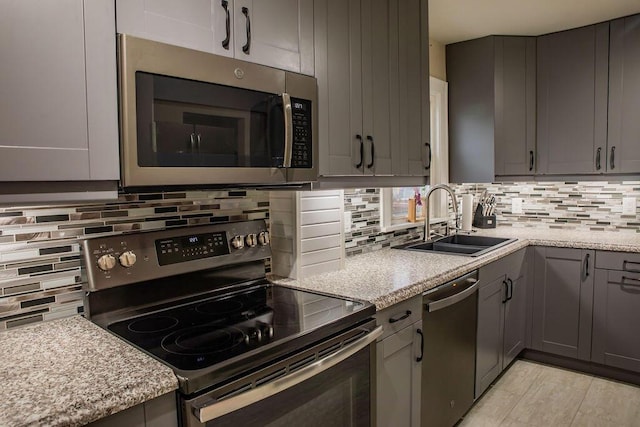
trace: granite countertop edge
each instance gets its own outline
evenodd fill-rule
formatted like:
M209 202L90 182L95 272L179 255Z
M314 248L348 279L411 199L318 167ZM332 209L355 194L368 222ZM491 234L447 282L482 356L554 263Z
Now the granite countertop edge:
M178 389L178 380L170 368L135 348L81 316L74 316L23 327L19 329L0 332L0 358L3 362L0 372L3 382L0 397L3 407L0 413L0 425L8 427L34 425L63 426L82 426Z
M599 232L585 234L579 231L516 229L508 227L500 227L495 229L477 231L479 235L506 237L518 239L511 243L479 257L467 257L456 255L442 255L404 251L393 249L385 249L347 258L344 269L336 272L326 273L301 279L293 279L270 275L271 282L299 289L326 293L340 297L357 299L373 303L379 311L404 301L499 259L528 246L540 246L626 252L640 252L640 233L618 233L598 234ZM385 265L394 272L387 278L384 273L375 275L376 281L363 279L369 269L384 269ZM401 269L411 269L415 263L422 263L426 265L421 273L415 272L402 279L398 279ZM388 279L397 282L390 288L383 282ZM367 292L364 287L373 288L374 292Z

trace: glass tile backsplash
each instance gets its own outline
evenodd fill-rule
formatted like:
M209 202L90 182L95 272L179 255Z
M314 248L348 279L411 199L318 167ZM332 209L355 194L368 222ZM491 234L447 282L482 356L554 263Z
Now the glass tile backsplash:
M478 198L485 189L496 198L497 226L520 227L535 227L613 232L640 232L639 208L637 202L635 214L622 214L623 198L634 198L640 201L640 181L626 181L620 182L595 181L591 182L531 182L451 185L460 200L463 194L472 194ZM404 230L384 233L380 228L380 194L379 189L345 189L345 211L350 211L352 216L352 225L349 231L345 233L346 256L355 255L394 246L422 236L422 225ZM513 213L511 200L515 197L523 199L523 213Z
M46 320L64 317L83 312L82 280L79 241L87 237L239 220L269 218L269 192L254 190L202 190L181 192L122 194L117 201L107 203L51 206L0 207L0 330ZM563 228L610 232L640 232L640 223L637 205L635 215L621 213L624 197L640 199L640 181L609 182L596 181L592 182L538 182L453 185L458 196L469 193L479 196L485 189L496 197L497 226ZM382 249L420 238L423 232L422 225L386 233L380 230L380 189L345 189L344 196L345 212L351 212L351 227L345 234L346 257ZM514 214L511 210L512 197L523 198L523 214Z
M64 317L83 312L83 293L79 241L87 237L221 222L252 219L269 219L269 192L254 190L227 190L203 191L130 194L122 194L117 201L108 203L56 206L0 207L0 330L46 320Z

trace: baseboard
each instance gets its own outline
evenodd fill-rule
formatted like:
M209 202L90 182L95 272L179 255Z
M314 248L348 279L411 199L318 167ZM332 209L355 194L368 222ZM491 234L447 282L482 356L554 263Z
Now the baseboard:
M640 386L640 373L636 373L595 363L555 355L534 350L526 349L519 356L520 359L524 359L556 366L563 368L593 375L622 382L628 383Z

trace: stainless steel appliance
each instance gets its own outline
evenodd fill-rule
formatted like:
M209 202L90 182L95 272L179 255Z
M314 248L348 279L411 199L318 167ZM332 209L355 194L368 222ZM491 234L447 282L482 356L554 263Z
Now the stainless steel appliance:
M369 426L375 396L375 340L381 333L372 317L376 309L369 303L348 300L271 284L265 278L265 259L270 257L269 235L264 221L258 220L97 238L84 241L82 246L88 281L85 310L89 319L172 368L179 379L178 397L181 426L265 426L318 425Z
M422 394L421 417L423 426L438 427L450 427L457 423L473 404L474 396L478 279L477 270L424 293L423 332L428 339L425 343L422 370Z
M317 107L317 84L315 78L203 52L118 34L121 140L121 178L123 187L215 185L222 184L275 184L309 182L317 179L318 147L315 143Z

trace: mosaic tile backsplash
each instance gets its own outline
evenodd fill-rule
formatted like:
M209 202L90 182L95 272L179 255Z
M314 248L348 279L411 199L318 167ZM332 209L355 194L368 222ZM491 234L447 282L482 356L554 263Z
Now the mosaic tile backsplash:
M635 215L625 215L622 211L623 198L630 197L640 200L640 181L609 182L605 181L595 181L591 182L532 182L481 184L462 184L454 187L457 195L468 193L474 194L477 198L485 189L496 198L497 226L526 227L535 227L614 232L640 232L639 208L636 201ZM513 214L511 201L513 197L523 198L523 213Z
M498 226L555 228L613 232L640 232L640 210L636 204L636 215L622 215L622 202L624 197L633 197L640 200L640 181L607 182L602 180L592 182L532 182L452 185L459 199L464 194L470 193L478 198L485 189L496 198L496 213ZM423 228L417 227L386 233L380 232L380 193L378 189L345 190L345 211L352 211L352 224L351 231L345 234L346 256L355 255L393 246L422 237ZM511 200L514 196L523 199L523 214L514 214L511 210Z
M345 232L345 248L346 256L351 256L399 245L422 237L423 230L421 226L390 232L382 232L380 228L381 219L380 212L380 189L375 189L346 189L344 195L345 204L344 208L345 212L350 211L352 216L352 225L350 231Z
M83 299L79 241L87 237L236 220L269 218L269 193L256 190L219 190L120 195L119 200L110 203L35 207L0 207L0 330L35 322L69 316L83 311ZM613 232L640 232L639 210L636 205L636 215L622 215L622 201L625 196L640 199L640 181L598 182L542 182L475 184L464 184L453 186L458 195L469 193L478 196L485 189L496 197L498 226L561 228ZM345 210L352 213L352 227L345 235L346 257L382 249L421 238L423 230L421 226L385 233L380 230L380 193L378 189L348 189L344 194ZM524 200L522 214L511 213L511 200L515 196Z
M226 190L222 191L196 191L142 194L122 194L117 201L102 204L29 207L0 207L0 330L19 326L34 322L64 317L83 312L83 293L79 241L88 237L157 229L241 220L269 218L269 192L254 190Z

